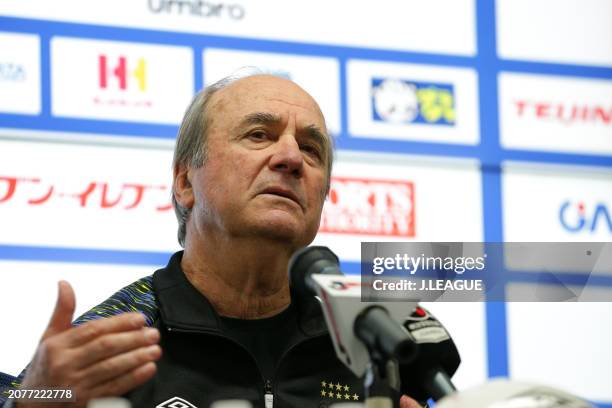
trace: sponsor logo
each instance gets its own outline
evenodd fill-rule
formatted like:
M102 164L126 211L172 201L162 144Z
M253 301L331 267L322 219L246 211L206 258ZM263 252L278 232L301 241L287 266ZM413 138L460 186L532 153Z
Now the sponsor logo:
M156 408L197 408L196 406L184 399L179 397L173 397L157 405Z
M371 78L372 115L373 120L401 124L420 124L454 126L456 121L454 86L452 84L411 81L399 79Z
M329 197L324 207L321 219L320 232L354 234L394 236L399 237L415 237L414 183L406 181L361 179L344 177L333 177L331 183Z
M115 79L115 86L119 89L124 91L128 89L128 80L131 88L135 86L143 93L146 89L146 63L144 59L140 58L135 61L135 68L128 72L127 59L124 55L117 58L116 62L111 62L105 53L98 56L98 67L99 87L102 89L112 88L111 79Z
M561 224L566 231L574 233L585 231L594 232L603 230L604 231L612 232L612 219L608 207L604 204L600 203L592 208L587 208L583 202L574 203L568 200L562 203L559 212L559 219Z
M556 102L542 102L523 100L514 100L517 115L522 118L527 117L570 125L578 123L591 123L607 125L612 125L612 106L606 106L594 104L587 104Z
M228 18L234 20L242 20L246 13L245 8L239 4L232 4L200 0L147 0L147 4L149 11L159 14L164 13L169 14L188 15L206 18L214 17L221 18Z
M420 344L427 343L438 343L450 339L448 332L443 327L440 322L426 310L417 306L415 310L407 317L403 324L403 325L414 338L416 342Z
M22 82L26 80L26 72L25 67L21 64L10 62L0 62L0 82Z
M0 206L6 203L15 203L21 206L26 205L43 207L56 205L60 202L64 205L77 205L82 208L95 209L135 210L144 208L153 209L158 212L169 211L172 207L168 200L169 185L151 185L143 183L126 182L122 183L96 180L91 180L80 185L71 186L62 178L54 180L48 178L9 176L0 173Z
M170 46L59 37L54 37L51 41L51 109L54 116L150 122L172 124L179 123L182 113L181 107L188 103L193 94L193 57L192 50L186 47Z
M109 105L149 107L153 105L151 100L143 97L147 89L147 66L145 58L129 58L125 56L112 57L106 54L98 54L98 87L102 93L95 96L93 102L98 105ZM112 97L108 96L112 93Z

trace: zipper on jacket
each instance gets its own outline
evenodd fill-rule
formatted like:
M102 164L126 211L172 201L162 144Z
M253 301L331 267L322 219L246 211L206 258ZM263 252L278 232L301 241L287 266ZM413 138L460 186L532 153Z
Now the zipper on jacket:
M264 392L264 396L265 408L273 408L273 397L272 384L270 380L269 379L265 381Z
M303 339L293 344L287 349L283 353L278 361L276 366L274 369L274 380L276 384L278 384L277 377L280 369L285 359L290 353L293 350L303 343L312 340L329 335L328 333L324 333ZM272 385L272 381L266 379L265 384L266 384L265 399L266 404L264 408L272 408L273 396ZM268 395L270 399L270 405L268 405ZM269 386L269 394L267 392Z
M166 326L168 332L197 334L202 335L202 334L216 336L228 340L244 350L250 357L255 366L259 372L260 378L264 384L264 398L265 408L273 408L273 393L272 382L269 380L265 380L255 357L252 353L236 340L230 337L215 331L199 329L189 329Z
M243 349L251 358L260 373L260 377L264 383L264 398L265 408L273 408L273 401L274 397L273 390L273 382L269 379L264 379L260 368L253 354L242 345L234 339L215 331L196 329L198 330L188 329L166 326L167 331L171 332L213 335L228 340ZM291 345L288 349L284 351L275 368L274 369L274 377L275 379L284 360L291 351L304 342L329 335L329 333L323 333L303 339Z

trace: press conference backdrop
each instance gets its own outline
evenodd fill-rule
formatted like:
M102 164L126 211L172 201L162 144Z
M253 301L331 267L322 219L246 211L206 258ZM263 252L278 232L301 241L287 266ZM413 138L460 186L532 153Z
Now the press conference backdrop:
M255 66L296 81L320 102L339 153L317 243L328 245L340 255L345 271L358 273L360 241L609 241L612 237L612 0L437 0L421 1L379 0L372 2L253 0L121 0L89 1L1 0L0 9L0 371L17 374L28 361L53 307L57 279L67 279L76 287L79 314L137 278L150 274L177 249L175 219L170 203L172 146L182 114L194 92L243 66ZM430 304L454 335L464 360L455 380L460 389L499 376L544 382L588 398L602 407L612 407L612 303L498 303ZM593 276L595 285L612 299L612 275ZM507 285L530 279L528 274L515 274L507 278ZM561 281L568 285L585 277L562 273Z

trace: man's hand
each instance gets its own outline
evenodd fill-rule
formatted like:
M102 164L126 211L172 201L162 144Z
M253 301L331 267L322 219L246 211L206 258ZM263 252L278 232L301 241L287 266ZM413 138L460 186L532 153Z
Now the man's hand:
M403 395L400 400L400 408L423 408L418 402L411 398L406 395Z
M68 282L60 281L57 302L48 326L44 333L20 389L60 388L72 390L78 408L85 406L90 399L107 396L119 396L150 379L155 374L156 368L155 361L161 357L158 329L144 327L145 323L144 316L139 313L129 313L88 322L78 327L72 327L71 323L75 308L75 293ZM17 403L19 408L28 406L26 400ZM76 406L70 402L71 407Z

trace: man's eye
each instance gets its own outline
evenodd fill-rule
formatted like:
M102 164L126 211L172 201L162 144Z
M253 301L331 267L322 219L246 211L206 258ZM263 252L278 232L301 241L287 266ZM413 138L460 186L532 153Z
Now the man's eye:
M300 146L301 151L302 150L318 159L322 158L319 150L317 146L306 144L304 144Z
M260 130L258 131L254 131L249 133L249 138L255 140L265 140L268 136L266 132Z

